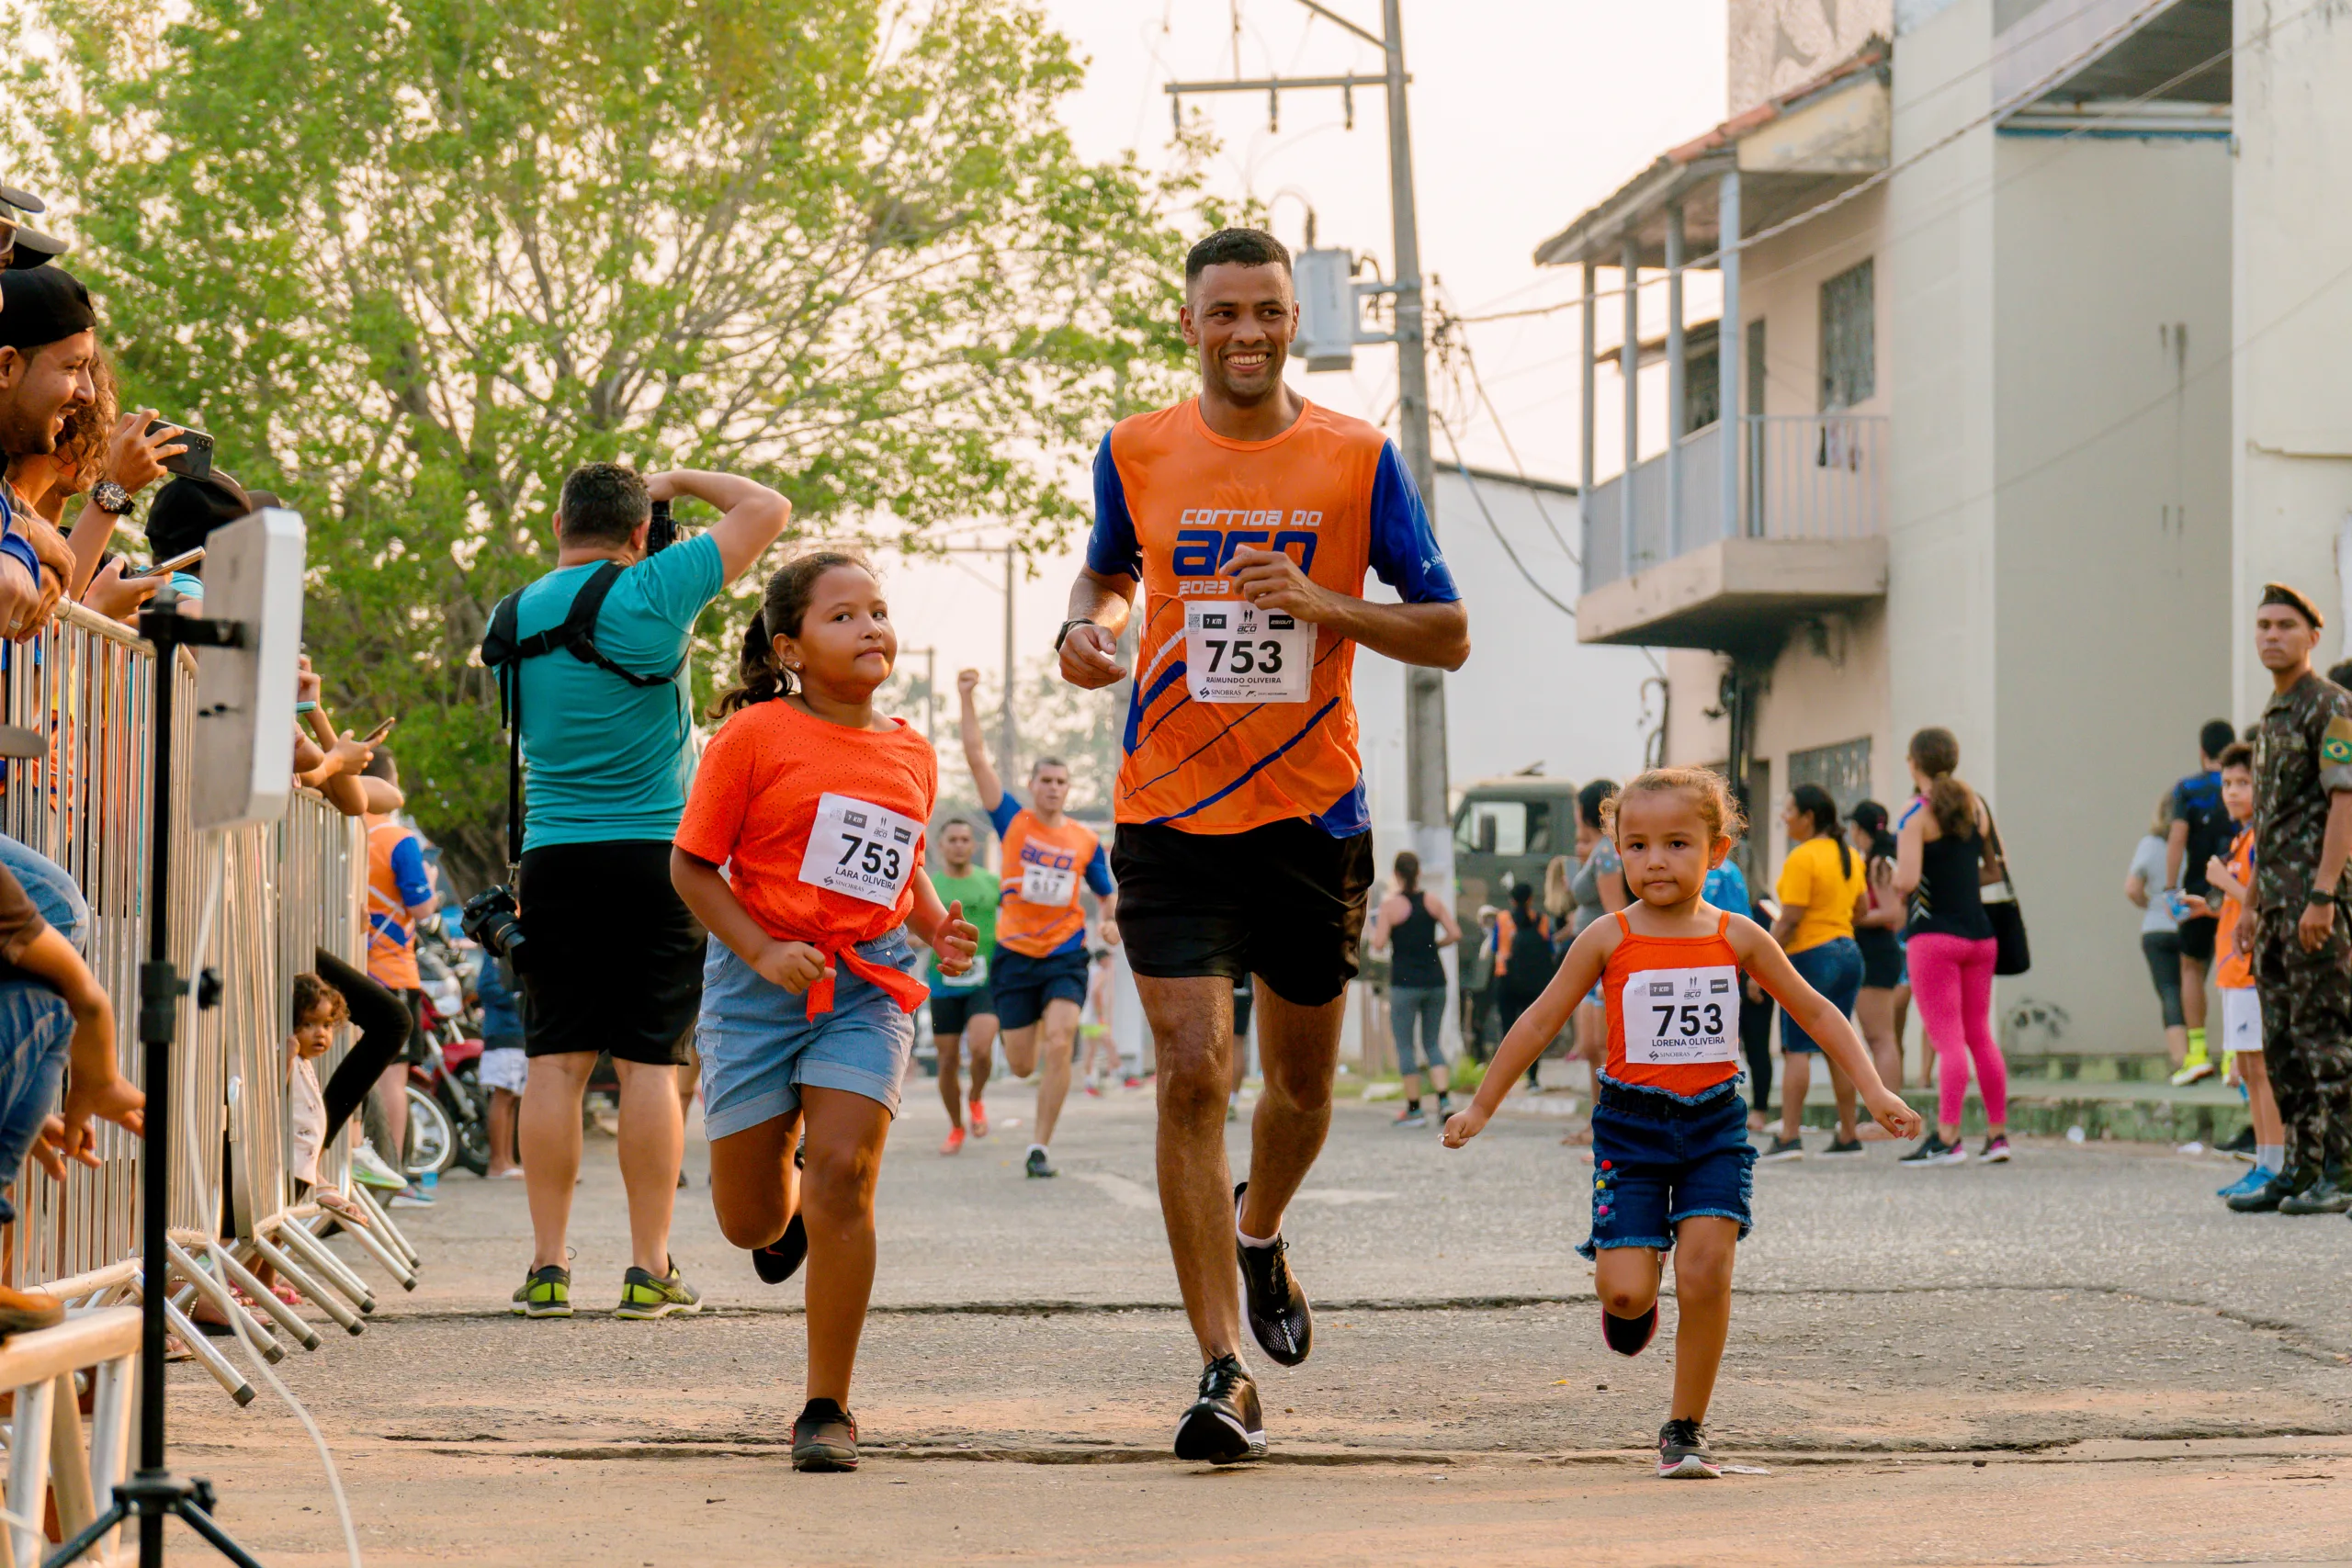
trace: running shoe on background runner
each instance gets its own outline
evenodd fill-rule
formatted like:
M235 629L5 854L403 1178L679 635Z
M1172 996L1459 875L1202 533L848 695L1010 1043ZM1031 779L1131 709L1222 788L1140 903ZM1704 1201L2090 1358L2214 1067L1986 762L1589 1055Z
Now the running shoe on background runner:
M698 1313L701 1305L698 1293L683 1280L673 1259L667 1273L659 1279L639 1266L631 1266L625 1273L621 1303L615 1309L613 1316L634 1321L653 1320L668 1316Z
M1659 1430L1657 1476L1669 1479L1709 1479L1721 1477L1721 1468L1709 1451L1701 1422L1686 1418L1669 1419Z
M570 1273L561 1265L548 1265L530 1271L523 1286L514 1292L512 1311L515 1314L535 1318L572 1316L572 1308L569 1300Z

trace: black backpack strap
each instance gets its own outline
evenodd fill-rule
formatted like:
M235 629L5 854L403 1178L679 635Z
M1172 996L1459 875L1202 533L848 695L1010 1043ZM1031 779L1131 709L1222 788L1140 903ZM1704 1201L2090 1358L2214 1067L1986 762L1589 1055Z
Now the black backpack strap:
M552 638L545 651L560 646L577 658L639 687L652 687L673 683L686 661L685 653L663 674L650 676L625 670L603 655L594 643L594 632L601 608L624 570L617 561L600 564L579 592L560 626L521 647L520 658L533 657L532 645Z

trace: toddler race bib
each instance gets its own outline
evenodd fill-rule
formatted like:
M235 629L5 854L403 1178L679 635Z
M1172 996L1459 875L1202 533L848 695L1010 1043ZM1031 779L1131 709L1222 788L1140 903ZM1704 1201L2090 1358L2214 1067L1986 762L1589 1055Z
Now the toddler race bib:
M1628 1063L1655 1066L1675 1066L1729 1063L1738 1061L1739 971L1734 964L1694 968L1637 971L1625 981L1621 1001Z
M1242 599L1189 603L1186 606L1186 668L1188 689L1194 701L1205 703L1304 703L1309 694L1317 634L1316 627L1283 613L1264 611Z
M821 796L798 876L806 883L885 907L896 903L913 872L923 824L884 808L849 796L828 793Z
M1025 902L1043 906L1066 907L1072 902L1076 889L1077 874L1073 868L1024 861L1022 874L1020 897Z

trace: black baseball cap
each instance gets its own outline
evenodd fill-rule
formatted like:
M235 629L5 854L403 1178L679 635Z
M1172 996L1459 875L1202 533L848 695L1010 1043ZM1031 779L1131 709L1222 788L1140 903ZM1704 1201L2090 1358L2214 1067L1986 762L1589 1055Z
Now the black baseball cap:
M13 251L6 265L14 270L41 266L71 249L65 241L25 226L24 218L46 212L45 203L37 197L7 184L0 183L0 221L8 224L14 231Z
M250 515L256 508L253 499L232 477L217 468L207 479L175 477L161 487L150 506L145 529L151 548L158 560L204 545L211 531Z

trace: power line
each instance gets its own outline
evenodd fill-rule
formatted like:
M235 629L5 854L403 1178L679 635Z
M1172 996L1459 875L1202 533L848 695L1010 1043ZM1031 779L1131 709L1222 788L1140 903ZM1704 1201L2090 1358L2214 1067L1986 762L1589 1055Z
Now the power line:
M1433 411L1433 418L1445 434L1457 468L1468 488L1476 505L1508 558L1534 592L1573 621L1577 617L1575 609L1554 594L1538 581L1515 550L1492 514L1463 455L1450 423Z

